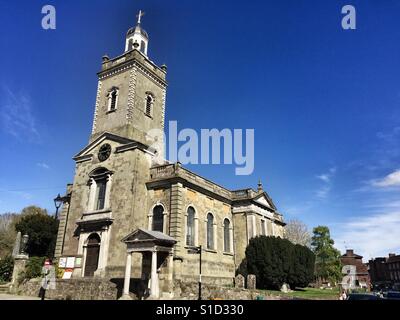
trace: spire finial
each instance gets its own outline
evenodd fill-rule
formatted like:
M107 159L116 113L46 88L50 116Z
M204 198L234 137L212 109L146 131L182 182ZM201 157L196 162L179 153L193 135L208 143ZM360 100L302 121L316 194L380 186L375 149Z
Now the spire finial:
M258 191L262 191L263 190L263 186L261 182L261 179L259 179L258 184Z
M145 15L145 12L143 12L140 10L139 9L139 14L135 16L138 18L137 22L138 26L141 22L141 17Z

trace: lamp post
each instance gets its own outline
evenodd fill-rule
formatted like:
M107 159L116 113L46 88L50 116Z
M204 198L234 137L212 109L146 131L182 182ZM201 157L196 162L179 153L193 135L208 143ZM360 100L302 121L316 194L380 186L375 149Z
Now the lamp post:
M54 202L56 209L55 218L57 221L58 217L58 211L61 206L63 203L63 199L60 195L59 193L55 199L54 198Z
M70 201L71 197L71 193L68 194L64 196L60 196L60 194L59 193L55 199L54 198L54 202L56 209L56 211L55 218L58 219L58 211L62 204L63 205L65 203Z

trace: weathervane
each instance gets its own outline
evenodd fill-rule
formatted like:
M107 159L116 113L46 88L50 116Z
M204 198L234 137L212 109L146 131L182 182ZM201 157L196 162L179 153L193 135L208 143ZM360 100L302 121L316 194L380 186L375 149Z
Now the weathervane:
M140 10L138 15L135 16L138 18L137 23L140 24L141 22L141 17L145 15L145 12L143 12Z

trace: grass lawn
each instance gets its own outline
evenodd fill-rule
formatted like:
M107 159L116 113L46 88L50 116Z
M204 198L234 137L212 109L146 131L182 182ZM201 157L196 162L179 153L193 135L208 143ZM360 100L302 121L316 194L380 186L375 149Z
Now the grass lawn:
M316 300L337 300L339 296L339 288L334 288L331 290L327 289L305 288L298 288L292 292L284 293L280 291L269 290L265 290L265 293L270 295L283 297L290 298L309 299Z

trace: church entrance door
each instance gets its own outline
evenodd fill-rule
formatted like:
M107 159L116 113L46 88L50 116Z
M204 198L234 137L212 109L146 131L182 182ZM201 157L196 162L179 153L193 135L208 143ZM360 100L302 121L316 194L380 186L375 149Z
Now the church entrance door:
M91 234L93 235L89 236L87 245L86 250L86 256L85 269L84 276L87 277L92 277L94 276L94 272L97 270L98 266L99 257L100 249L100 237L96 234Z

